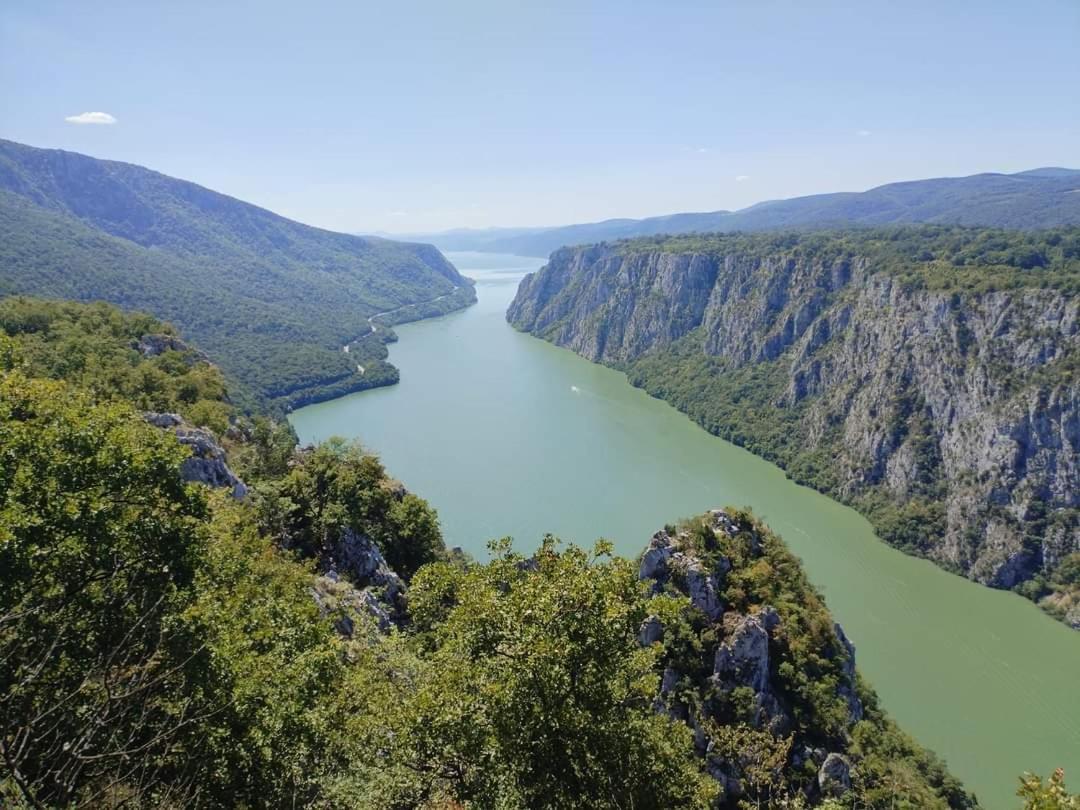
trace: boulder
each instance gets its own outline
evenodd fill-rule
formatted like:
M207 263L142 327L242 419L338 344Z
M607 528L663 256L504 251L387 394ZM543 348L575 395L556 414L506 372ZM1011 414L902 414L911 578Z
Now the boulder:
M742 686L748 687L756 693L767 691L769 683L769 664L768 633L758 616L739 616L733 618L734 628L727 640L716 650L713 679L726 688Z
M339 531L335 539L329 543L320 556L320 567L331 575L344 574L355 588L368 589L385 608L389 616L395 621L401 621L405 615L405 584L401 577L389 567L377 545L371 538L347 528Z
M160 412L144 412L144 419L153 426L164 429L176 427L183 423L182 417L176 413Z
M226 463L226 454L211 431L189 425L176 413L145 412L142 417L153 426L173 432L180 443L190 449L191 455L181 464L180 473L183 480L203 484L217 488L230 488L234 498L244 498L248 491L247 485L233 473Z
M659 617L651 614L642 624L638 636L638 642L643 647L648 647L655 643L662 641L664 633L664 627Z
M658 585L667 579L668 573L668 561L674 551L672 538L663 530L653 535L648 548L642 557L639 569L639 580L656 580Z
M202 352L193 348L180 338L173 335L163 334L146 334L141 337L136 345L137 350L145 357L156 357L167 351L175 351L183 353L188 357L189 364L204 363L209 364L209 358Z
M850 763L843 755L836 753L829 753L820 767L818 774L818 785L823 794L829 796L842 796L850 790L851 786Z

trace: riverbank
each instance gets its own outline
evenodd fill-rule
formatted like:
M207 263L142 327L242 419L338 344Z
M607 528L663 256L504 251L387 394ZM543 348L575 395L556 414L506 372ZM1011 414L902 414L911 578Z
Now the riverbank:
M387 345L398 339L391 325L407 323L443 315L472 306L477 300L475 286L471 283L427 301L407 305L372 315L366 320L371 330L342 345L342 351L349 354L355 365L355 371L318 385L283 394L275 398L272 404L288 412L309 405L332 400L349 394L398 384L401 372L389 360Z

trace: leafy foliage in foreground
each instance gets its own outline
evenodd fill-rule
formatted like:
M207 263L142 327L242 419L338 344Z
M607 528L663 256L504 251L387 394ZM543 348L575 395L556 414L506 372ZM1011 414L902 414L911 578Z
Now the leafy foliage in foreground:
M1023 776L1017 795L1024 799L1024 810L1080 810L1080 795L1070 794L1065 786L1063 769L1056 769L1045 784L1039 776L1028 773Z
M465 567L449 562L426 566L414 579L409 602L414 625L405 643L414 665L396 678L391 694L377 698L399 707L394 713L373 705L371 694L381 695L366 681L346 697L348 756L355 770L334 783L335 804L353 807L455 806L520 808L708 807L718 788L702 774L686 727L656 713L651 704L658 684L654 651L639 648L635 633L648 608L632 566L625 560L611 559L602 545L593 556L572 546L561 552L550 538L532 560L526 561L500 543L491 564ZM375 713L383 722L374 728L367 719Z
M137 347L145 336L177 337L173 327L143 313L125 313L107 304L83 304L16 297L0 299L0 333L10 336L18 364L28 376L67 380L98 398L124 400L143 410L177 412L195 424L223 432L234 409L227 403L225 379L219 370L198 353L176 340L177 348L147 357Z
M154 367L156 359L126 353L141 325L100 307L49 308L49 336L40 344L0 334L0 800L11 806L402 808L736 807L703 772L688 727L655 710L660 669L673 660L706 662L717 639L678 593L652 596L637 579L636 566L599 545L592 553L548 539L527 559L500 543L485 566L444 554L434 512L419 498L401 497L377 460L339 441L298 453L290 430L265 419L239 427L231 458L255 486L244 502L179 480L184 451L171 434L151 428L127 399L144 395L139 387L93 388L88 357L105 369ZM836 643L825 607L779 539L764 533L764 557L752 557L739 540L724 545L690 521L701 554L723 554L734 562L722 596L737 611L752 612L765 603L776 606L784 622L774 672L808 739L845 744L858 767L854 798L858 807L966 807L968 799L937 762L891 724L864 686L865 717L844 739L841 703L834 689ZM339 636L313 600L311 559L326 538L344 529L368 534L411 580L409 624L384 636L362 622L353 638ZM710 730L716 745L758 763L748 802L769 796L797 808L814 775L786 766L785 742L751 727L735 701L725 722ZM82 332L91 351L66 371L45 347L66 345ZM652 614L671 628L671 643L641 647L638 628ZM79 385L29 375L72 377Z
M93 784L91 799L102 800L119 784L139 783L145 755L160 750L164 740L196 721L200 711L184 693L184 671L195 645L185 629L173 620L190 602L190 587L206 545L205 500L182 485L176 470L184 453L162 433L132 417L128 409L119 405L91 406L89 399L57 383L30 380L15 372L0 380L0 570L4 581L0 593L0 730L6 763L20 785L47 785L46 795L69 796L79 787ZM167 779L183 782L184 777L172 772ZM166 778L154 768L153 782Z
M0 484L4 588L0 614L0 728L9 778L28 796L45 803L93 805L117 802L273 807L289 804L369 807L377 794L391 807L386 779L394 778L396 796L483 802L483 796L498 796L515 807L562 786L546 806L567 806L558 799L591 783L588 796L602 803L626 771L613 772L616 752L640 764L640 795L686 796L702 790L683 730L657 718L644 696L653 680L648 655L635 649L633 624L641 611L635 581L626 563L612 564L608 587L582 554L569 555L545 582L548 599L571 594L589 608L594 635L582 635L584 615L571 609L533 630L536 659L557 668L573 663L591 674L577 700L554 682L550 705L560 703L579 731L598 710L611 716L578 745L604 755L575 781L558 767L543 779L518 765L521 751L545 751L543 714L528 728L514 729L538 687L526 664L511 681L496 647L477 647L473 661L461 658L458 635L471 621L468 610L450 613L445 631L429 617L422 636L348 644L335 636L310 597L311 574L276 548L254 507L181 483L176 470L184 454L168 434L153 429L125 404L100 403L58 382L28 380L19 372L7 372L0 392L0 453L7 461ZM309 474L286 477L279 493L303 494L307 482L332 481L329 497L293 502L301 526L333 521L333 512L377 501L386 484L376 465L332 449L316 454ZM473 627L483 637L496 630L485 621L526 632L530 620L492 607ZM487 732L453 701L489 700ZM485 600L496 597L504 565L467 576L489 578ZM361 743L388 732L401 759ZM467 763L470 775L456 782L444 776ZM432 556L411 548L405 558L425 562ZM514 600L522 612L540 589ZM489 753L483 733L503 747Z

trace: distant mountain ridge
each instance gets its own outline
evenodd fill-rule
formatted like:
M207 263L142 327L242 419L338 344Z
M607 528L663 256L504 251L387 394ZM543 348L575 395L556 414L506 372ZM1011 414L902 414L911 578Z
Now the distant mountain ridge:
M561 247L642 236L699 232L721 232L931 223L1029 229L1080 224L1080 170L1057 167L1042 167L1012 174L987 173L955 178L939 178L891 183L862 192L840 192L761 202L740 210L674 214L642 219L619 219L549 228L507 228L417 235L445 250L466 250L544 256Z
M130 309L143 309L173 322L258 398L288 406L397 380L397 371L387 363L384 341L393 337L388 329L373 330L368 318L382 312L379 327L465 306L475 300L473 286L433 246L337 233L304 225L226 195L131 164L100 160L76 153L36 148L0 139L0 294L19 293L84 300L105 300ZM363 337L350 356L341 346Z

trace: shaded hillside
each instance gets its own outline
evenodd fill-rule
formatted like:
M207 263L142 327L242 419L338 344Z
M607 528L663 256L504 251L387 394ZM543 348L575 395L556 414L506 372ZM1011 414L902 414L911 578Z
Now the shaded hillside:
M1019 590L1080 629L1080 228L1033 233L926 226L836 233L690 236L646 239L556 251L548 265L524 280L506 316L514 326L627 372L630 381L686 412L705 428L781 465L793 478L839 497L866 513L886 541L986 584Z
M90 301L100 299L169 319L257 397L287 405L397 380L396 370L386 362L383 341L393 333L373 334L367 318L388 311L380 325L449 311L475 301L472 285L433 246L351 236L306 226L210 190L136 166L0 141L0 293L22 293ZM369 335L350 356L340 350L346 342ZM366 371L358 373L358 356Z
M862 225L869 226L914 223L962 224L1027 229L1080 224L1080 171L1060 168L1043 168L1012 174L987 173L957 178L940 178L888 184L863 192L825 194L765 202L737 211L685 213L642 219L621 219L551 228L461 231L423 236L443 249L514 253L532 256L546 256L559 247L650 235L698 232L724 232Z

